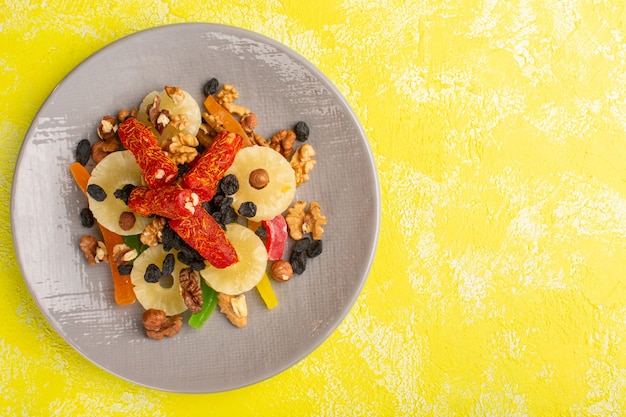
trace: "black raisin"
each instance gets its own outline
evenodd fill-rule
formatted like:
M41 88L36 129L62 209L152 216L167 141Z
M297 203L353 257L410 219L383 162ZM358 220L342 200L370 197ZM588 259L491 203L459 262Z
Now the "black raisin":
M195 271L199 271L203 270L206 266L204 260L205 259L197 259L193 256L192 256L182 251L178 253L177 257L179 261L190 267Z
M164 246L163 249L166 251L170 251L171 249L175 249L180 250L183 243L184 243L182 239L171 227L167 222L162 230L162 242Z
M296 139L299 141L303 142L308 140L309 134L309 128L307 124L303 121L300 121L295 124L294 128L294 132L296 135Z
M184 163L178 166L178 178L180 178L184 176L191 168L189 164L188 163Z
M85 207L80 212L81 222L82 226L87 227L87 228L91 227L95 224L95 220L92 212L89 208Z
M168 253L165 258L163 262L162 271L162 275L167 276L171 275L173 273L175 264L175 259L173 254L172 253Z
M289 262L292 267L293 273L300 275L305 271L307 262L307 256L305 252L299 252L293 251L290 257Z
M227 210L232 207L233 198L224 196L221 200L219 205L219 209L222 213L223 212Z
M202 256L200 255L198 251L185 242L183 240L182 243L179 248L181 252L188 256L190 258L199 260L203 260Z
M309 246L306 251L306 253L309 258L313 258L320 255L322 252L323 248L322 241L320 240L312 240L310 245Z
M91 142L87 139L83 139L79 141L76 150L76 161L82 165L86 165L90 158L91 154Z
M226 224L232 223L236 221L238 217L237 213L235 211L232 207L228 207L221 212L222 220L223 223Z
M136 188L136 186L132 184L126 184L123 188L119 189L118 189L114 192L114 196L119 199L121 200L126 204L128 204L128 200L132 191Z
M221 211L222 203L223 201L226 197L222 194L217 193L219 194L214 195L212 199L209 201L203 204L206 211L210 213L219 212Z
M120 275L129 275L131 272L133 267L132 264L127 264L125 265L119 265L118 268L117 268Z
M296 241L294 245L293 250L294 252L305 253L309 248L311 244L311 239L307 237L305 237L301 239Z
M103 188L96 184L90 184L87 188L87 193L95 200L99 202L101 202L105 200L107 196L107 195Z
M224 194L228 195L232 195L236 193L239 189L239 185L237 177L233 174L228 174L222 178L219 182L218 187Z
M206 82L203 88L204 94L208 96L217 93L219 86L219 82L216 78L212 78Z
M248 201L249 202L244 202L240 205L239 210L239 214L245 217L251 218L255 216L257 208L255 203Z
M149 264L144 275L144 278L146 282L151 283L156 283L161 279L162 275L161 271L157 265L153 264Z
M267 236L267 229L264 227L266 226L260 225L255 232L255 234L261 238L266 238Z

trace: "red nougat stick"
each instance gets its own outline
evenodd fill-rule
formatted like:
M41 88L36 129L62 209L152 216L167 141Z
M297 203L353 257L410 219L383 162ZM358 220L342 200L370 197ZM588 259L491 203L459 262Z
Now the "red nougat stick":
M210 201L216 193L218 183L233 162L236 154L242 147L243 140L241 136L237 134L223 130L216 137L214 141L209 147L201 156L197 162L183 177L183 183L186 188L192 189L199 195L201 202Z
M156 188L171 184L177 179L178 173L178 169L176 165L165 153L159 146L157 140L152 133L150 129L134 117L127 119L119 125L118 131L118 135L124 147L132 152L138 165L142 170L146 182L150 188Z
M131 210L136 213L144 216L157 215L171 219L174 218L192 215L198 207L200 203L199 198L192 190L184 189L179 186L166 186L158 188L151 188L140 186L133 189L128 199L128 205Z
M224 231L211 215L207 213L201 205L195 211L194 215L173 219L169 221L170 227L188 244L213 266L217 268L224 268L238 262L238 256L234 248L227 238Z

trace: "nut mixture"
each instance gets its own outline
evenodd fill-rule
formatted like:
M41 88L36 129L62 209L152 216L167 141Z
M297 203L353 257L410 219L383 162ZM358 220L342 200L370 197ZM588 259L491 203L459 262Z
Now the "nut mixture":
M234 103L240 94L233 85L226 84L216 91L217 81L213 78L209 91L222 106L235 116L253 144L260 146L269 146L285 157L293 168L297 187L307 182L315 165L316 150L308 143L296 148L296 141L304 142L308 139L309 129L305 122L298 122L293 129L279 130L268 140L255 131L259 122L257 115L246 107ZM312 201L309 205L304 201L297 201L288 210L285 218L288 228L289 238L307 245L297 245L289 260L280 259L270 262L270 275L275 281L284 282L292 280L294 273L301 274L306 265L306 257L311 258L321 254L323 227L327 222L318 202ZM202 117L203 122L196 136L186 133L177 133L160 145L175 165L182 166L194 161L199 153L199 147L208 148L218 133L224 130L224 123L219 116L203 112ZM98 141L91 145L91 157L96 164L109 154L122 148L117 132L119 124L130 117L137 117L137 107L130 110L122 109L115 116L104 116L100 121L97 128ZM109 255L105 244L92 236L82 236L79 246L90 265L109 261L109 256L117 266L132 267L132 262L138 255L138 251L124 244L116 245ZM158 340L176 335L182 329L182 315L167 316L162 310L149 309L141 316L147 337ZM192 314L201 311L203 303L199 274L190 267L182 269L179 276L182 296L187 308ZM245 294L231 295L217 293L217 303L219 309L234 326L241 328L247 326L248 310ZM169 124L181 132L190 125L186 114L171 115L169 111L162 108L158 94L147 108L148 118L160 134ZM163 243L167 219L156 216L139 236L140 243L150 247ZM261 189L267 185L269 178L264 169L258 169L251 173L249 181L254 188ZM186 96L180 87L166 86L165 91L174 103L180 103ZM120 227L124 230L130 230L136 220L134 213L125 211L120 217ZM307 234L319 244L313 245L308 243Z

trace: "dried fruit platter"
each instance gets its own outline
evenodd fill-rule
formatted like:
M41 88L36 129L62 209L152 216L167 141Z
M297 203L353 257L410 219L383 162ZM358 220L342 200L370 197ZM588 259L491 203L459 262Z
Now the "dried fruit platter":
M59 84L39 111L26 136L17 163L12 192L11 220L17 257L28 288L50 325L76 350L99 367L136 384L167 391L197 393L217 392L243 387L278 374L307 356L337 328L356 300L366 280L376 248L380 215L380 200L375 165L364 131L344 98L323 74L299 55L280 44L255 33L232 27L201 23L164 26L136 33L113 43L86 59ZM259 295L251 291L248 297L249 325L237 330L226 320L212 320L200 330L185 325L176 336L158 341L147 338L141 324L142 306L137 303L121 306L116 303L109 267L87 265L77 245L85 231L78 214L85 205L85 196L76 186L67 168L75 159L76 145L81 137L95 139L97 123L105 114L114 114L124 105L139 104L147 92L169 85L181 86L199 102L203 102L203 85L211 75L236 85L240 94L238 100L254 110L260 121L257 131L267 135L305 119L315 134L316 165L315 179L297 188L295 200L323 201L323 210L333 224L324 233L324 256L309 265L304 273L284 284L272 286L280 304L270 311Z

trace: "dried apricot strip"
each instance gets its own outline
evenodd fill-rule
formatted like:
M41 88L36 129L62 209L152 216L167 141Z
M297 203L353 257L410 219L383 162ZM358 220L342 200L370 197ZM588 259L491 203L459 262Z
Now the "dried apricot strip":
M224 268L238 262L238 257L235 249L227 238L224 231L210 214L200 205L193 215L171 219L169 222L170 227L189 245L193 248L205 259L213 266L217 268Z
M208 112L219 119L222 123L225 130L235 133L241 136L243 140L243 147L251 146L254 144L250 139L239 122L235 119L233 115L215 100L213 96L209 95L204 101L204 105Z
M150 129L137 119L132 117L127 119L119 125L118 131L118 135L124 147L132 152L138 165L142 170L144 178L150 188L156 188L172 184L177 179L178 173L178 169L176 165L165 153L159 146L156 138Z
M214 141L189 171L183 177L183 183L185 187L193 190L199 197L202 202L210 201L216 193L219 180L224 176L225 172L229 169L233 162L237 153L241 149L243 138L238 134L223 130L216 137Z
M147 217L153 215L169 218L175 218L190 215L194 213L199 204L199 198L192 190L173 185L153 189L142 186L133 189L128 199L128 206L134 212Z
M114 286L114 296L115 300L118 305L126 305L134 303L136 298L131 280L129 274L123 275L119 273L117 266L114 262L109 262ZM70 164L70 171L75 181L81 190L86 194L87 185L90 177L89 173L84 166L77 162ZM105 245L109 254L113 254L113 248L117 245L124 242L122 236L110 231L98 223Z

